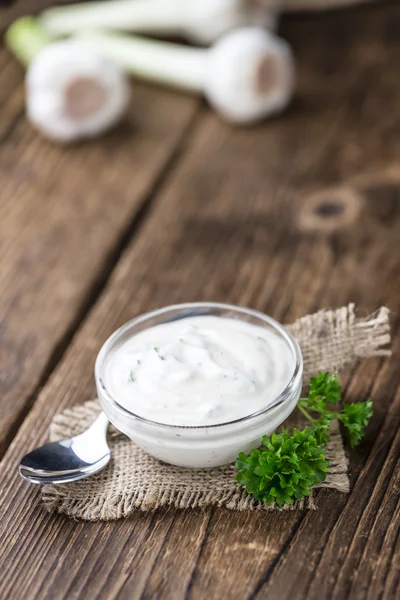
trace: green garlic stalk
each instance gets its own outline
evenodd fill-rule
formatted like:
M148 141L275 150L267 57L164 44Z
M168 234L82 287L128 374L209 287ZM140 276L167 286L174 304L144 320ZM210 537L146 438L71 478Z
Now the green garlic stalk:
M61 7L54 7L47 10L41 15L41 22L44 28L52 34L59 35L71 34L83 29L106 29L123 30L146 34L169 35L182 35L191 41L203 44L210 44L227 32L240 27L254 25L271 28L275 26L280 0L115 0L110 1L98 1Z

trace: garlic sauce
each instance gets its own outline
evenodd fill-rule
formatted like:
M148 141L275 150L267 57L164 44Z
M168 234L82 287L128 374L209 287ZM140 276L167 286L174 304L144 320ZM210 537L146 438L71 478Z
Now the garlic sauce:
M184 426L204 426L231 422L266 408L286 387L294 372L294 358L286 342L272 331L239 319L214 316L194 316L152 326L135 334L110 353L105 364L104 377L105 386L118 403L132 413L159 423Z

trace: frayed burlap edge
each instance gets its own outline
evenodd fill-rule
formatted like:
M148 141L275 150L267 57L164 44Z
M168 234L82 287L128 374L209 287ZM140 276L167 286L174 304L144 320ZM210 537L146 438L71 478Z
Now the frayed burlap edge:
M163 464L149 456L114 428L110 428L109 439L113 457L107 468L89 479L65 485L42 487L42 499L48 511L61 513L73 518L91 521L103 520L107 521L129 516L136 510L149 511L162 507L189 508L224 507L231 510L283 510L316 509L315 495L279 509L276 505L264 505L256 502L234 481L235 470L233 465L212 469L184 469ZM334 311L322 311L298 320L289 328L302 347L306 378L322 369L335 370L355 362L359 358L386 356L391 352L382 347L390 342L388 309L383 308L365 319L356 319L354 304ZM75 435L86 429L101 411L98 401L91 401L64 411L54 417L50 431L50 440L61 439ZM330 461L330 469L326 481L315 488L334 489L345 493L349 491L346 456L338 424L334 422L332 426L331 436L327 448L327 457Z
M344 367L354 364L359 358L384 357L390 356L390 350L384 347L390 345L390 329L389 316L390 312L387 307L383 307L365 318L357 318L354 303L333 311L323 310L299 319L287 328L298 341L301 347L304 363L304 382L320 370L338 371Z
M43 500L47 509L85 520L112 520L129 516L134 510L149 511L162 507L189 508L205 508L211 506L225 507L231 510L277 510L316 509L313 496L280 508L275 505L265 505L254 501L235 481L235 470L233 465L212 469L183 469L163 464L148 455L122 435L113 430L110 436L110 445L114 461L103 471L87 480L60 486L43 486ZM345 493L350 489L347 474L347 462L340 432L337 422L332 425L331 437L327 447L327 457L330 462L329 473L325 482L317 487L334 489ZM83 424L90 424L102 410L97 401L91 401L79 406L79 410L70 409L55 417L51 430L51 440L63 438L67 430L69 435L73 435L84 429ZM132 460L136 466L130 470L128 464Z

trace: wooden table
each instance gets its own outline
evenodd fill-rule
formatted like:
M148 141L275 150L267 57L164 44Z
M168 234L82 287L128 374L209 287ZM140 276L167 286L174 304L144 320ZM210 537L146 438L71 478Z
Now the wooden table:
M258 127L236 130L225 125L197 99L137 84L134 103L126 123L102 140L67 148L50 144L34 132L23 117L22 69L2 49L0 55L0 238L1 474L0 599L171 599L392 600L400 597L399 480L400 416L398 315L400 307L400 6L395 2L324 15L286 18L281 32L293 44L298 63L298 92L287 113ZM348 399L374 398L375 414L362 446L349 452L351 493L320 492L317 511L258 514L215 510L157 511L110 523L84 523L48 514L41 505L39 489L20 481L16 469L20 456L45 440L53 414L94 397L93 364L98 348L114 329L140 312L165 304L203 299L252 305L286 323L321 307L337 307L354 300L363 315L386 303L393 311L393 360L361 363L344 379ZM353 202L359 203L359 213L344 219Z

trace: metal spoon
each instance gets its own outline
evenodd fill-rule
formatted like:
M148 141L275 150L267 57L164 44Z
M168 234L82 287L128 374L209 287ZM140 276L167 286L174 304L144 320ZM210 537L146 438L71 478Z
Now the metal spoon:
M19 467L19 473L27 481L38 484L52 484L72 482L88 477L104 468L110 460L111 455L106 436L109 421L105 414L101 413L94 423L82 434L68 439L46 444L32 451L21 460Z

